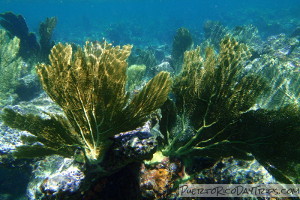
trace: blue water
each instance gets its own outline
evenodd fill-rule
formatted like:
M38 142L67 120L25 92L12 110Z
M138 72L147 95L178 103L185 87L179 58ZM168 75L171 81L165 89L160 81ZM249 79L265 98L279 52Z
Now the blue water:
M300 0L199 0L73 0L0 0L0 13L10 11L22 15L25 19L30 31L37 33L39 25L47 17L57 16L58 23L53 36L54 42L71 42L82 44L87 40L101 40L104 38L116 44L125 44L129 43L139 47L143 47L165 45L171 47L173 39L177 29L181 27L186 27L191 33L196 44L200 44L204 39L203 25L208 20L218 21L231 28L244 25L252 24L257 27L262 38L265 39L269 36L276 35L282 33L289 35L298 27L300 27ZM25 196L26 182L29 176L18 171L0 170L0 174L5 174L8 176L0 176L0 193L4 193L15 194L14 185L19 188L18 192L21 196ZM18 182L12 182L11 173L16 177L20 177Z
M0 0L0 12L11 11L23 15L25 18L31 31L37 32L39 23L47 17L55 16L58 17L58 22L54 37L55 41L72 42L76 42L80 43L86 40L100 40L104 37L117 43L131 43L135 45L140 45L171 44L173 36L177 29L183 26L189 29L194 36L200 40L203 29L203 23L208 20L215 20L220 21L225 25L231 27L239 25L252 24L258 27L260 32L264 36L272 35L284 32L289 33L293 31L297 25L300 25L300 0L264 0L266 1L256 0L249 1L243 0L214 0L210 1L196 0L102 0L79 0L74 1L68 0L49 0L45 1L33 0L28 1L24 0ZM118 30L118 33L112 33L108 34L111 29Z

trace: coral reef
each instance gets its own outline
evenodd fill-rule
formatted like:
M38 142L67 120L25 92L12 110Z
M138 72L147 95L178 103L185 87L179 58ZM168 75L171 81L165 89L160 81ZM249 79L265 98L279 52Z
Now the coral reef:
M144 65L146 66L146 70L145 75L148 77L152 77L157 74L154 74L153 72L153 68L157 65L157 61L155 56L153 50L149 49L134 49L134 52L132 53L128 59L128 63L131 65Z
M143 199L169 199L176 196L177 183L185 176L184 166L182 164L179 160L171 160L167 157L160 156L158 151L153 157L152 161L147 161L141 166L140 173L140 186L142 193Z
M258 31L257 27L254 26L250 24L251 25L240 26L236 26L232 31L232 36L238 41L247 44L253 43L255 41L260 39L258 32Z
M164 157L156 163L150 163L146 162L141 166L140 173L140 184L142 199L179 199L178 184L182 183L189 184L279 184L274 178L260 163L255 160L243 160L230 157L218 160L205 166L204 163L208 161L203 158L197 158L192 161L193 165L186 168L182 162L178 159L171 159L167 157Z
M246 112L255 104L256 98L266 89L266 84L261 77L254 74L243 75L243 66L244 62L250 55L245 45L239 44L232 38L226 37L222 42L219 56L216 57L212 48L207 48L205 59L201 57L200 51L199 47L194 50L188 51L185 53L183 69L180 75L176 78L173 89L176 99L176 105L181 118L179 121L181 125L180 132L175 131L175 136L167 135L172 133L170 130L165 133L166 137L170 139L168 147L165 151L166 155L179 155L191 153L193 150L200 149L202 145L218 145L218 142L214 140L219 137L226 130L228 125L233 124L240 117L242 113ZM188 130L195 131L189 141L182 141L186 135ZM216 128L221 128L215 133L206 129Z
M139 173L140 163L133 163L126 166L114 174L108 177L104 177L98 180L84 196L83 194L83 198L79 198L77 199L90 200L101 199L105 199L109 200L114 199L119 200L117 199L124 200L141 199L140 190L138 183L139 179Z
M2 120L0 120L0 159L1 182L1 188L0 192L11 196L4 199L27 199L30 197L26 197L26 192L28 195L28 183L31 179L38 178L33 175L35 172L31 165L35 165L36 160L32 159L17 159L13 156L13 152L15 151L18 146L27 145L36 145L36 139L32 138L31 134L25 131L21 131L8 127L3 124ZM8 106L11 108L23 114L32 113L41 117L45 119L48 117L44 112L51 113L62 113L58 106L53 103L49 97L44 94L33 100L29 101L18 102L18 105ZM33 186L36 188L40 188L38 184ZM3 109L0 109L0 113L2 114ZM40 163L46 164L44 161ZM2 195L1 198L5 198ZM27 140L23 139L27 138ZM31 138L32 140L28 139ZM50 163L47 164L51 165Z
M299 70L300 62L299 56L300 54L300 50L299 41L295 38L288 38L285 34L269 37L267 41L264 44L260 56L249 63L247 67L250 72L262 74L269 82L270 88L264 95L265 97L260 99L258 103L259 107L270 109L277 109L286 105L291 104L299 104L300 94L299 82L300 78Z
M19 147L16 156L39 156L52 154L54 153L65 156L72 156L77 148L82 148L88 161L92 163L101 161L112 143L112 137L116 134L125 131L132 130L141 125L147 120L147 116L162 105L167 97L171 83L167 72L162 72L148 82L142 90L135 95L129 103L125 89L126 81L126 71L127 65L126 60L130 53L131 45L126 45L121 49L119 46L115 47L105 42L101 43L93 43L87 42L83 50L80 48L73 54L71 45L57 44L51 51L50 60L52 65L40 64L37 67L37 71L40 77L44 89L49 95L63 110L67 119L62 116L53 115L48 119L44 120L36 116L30 115L22 115L5 108L3 118L6 123L11 126L23 130L27 130L36 136L38 141L44 144L44 146L25 146Z
M252 55L252 59L254 57L258 57L262 52L262 45L261 45L263 42L259 34L258 28L254 26L250 24L251 25L237 26L228 32L239 42L242 43L247 44L247 45L251 51Z
M0 87L1 87L0 91L1 95L7 95L1 98L1 104L11 104L16 102L16 100L21 101L27 101L37 96L42 91L34 68L37 62L48 62L48 56L52 47L53 47L54 43L51 39L53 31L56 25L56 18L47 18L45 22L41 23L39 32L40 34L40 43L37 42L36 34L30 32L22 15L17 15L11 12L0 13L0 25L6 30L1 30L1 57L0 61L1 67L1 74ZM10 47L7 46L9 40L11 40Z
M205 58L201 57L200 48L185 52L183 69L180 75L176 78L173 89L176 100L175 104L168 100L162 110L163 117L161 125L164 136L164 146L161 151L167 156L186 158L193 156L206 156L218 159L227 156L243 159L257 159L279 182L290 183L297 182L299 175L297 171L298 156L288 150L297 149L297 142L299 138L299 105L296 101L275 110L258 109L257 104L261 98L271 98L264 96L269 87L265 79L245 67L250 54L245 45L239 44L233 39L227 36L222 41L220 45L220 52L217 57L211 48L206 48ZM289 149L286 144L292 145Z
M144 76L146 71L146 66L144 65L132 65L128 67L127 72L127 85L128 91L135 91L133 90L137 89L141 88L143 81Z
M13 103L17 97L15 92L16 88L19 84L19 80L24 70L23 65L23 60L18 56L20 40L16 36L12 39L9 38L8 33L4 30L0 29L0 100L0 106L6 104Z
M55 156L50 156L43 159L34 163L33 167L33 171L34 177L29 181L28 186L27 193L28 199L34 200L37 199L52 199L59 196L66 196L71 195L78 191L80 187L85 176L83 172L83 168L80 163L76 162L72 159L62 157L57 155Z
M106 42L86 42L83 47L73 44L54 44L52 38L57 21L56 17L48 18L39 25L39 38L30 32L23 17L9 12L0 14L0 24L5 30L0 30L0 108L1 119L0 124L0 171L11 172L4 167L16 168L21 167L20 190L25 191L25 181L29 181L27 193L30 200L41 199L179 199L177 190L180 183L194 184L247 183L285 183L292 184L300 182L300 154L299 150L300 132L300 86L300 57L299 26L289 35L282 34L269 37L263 42L257 28L251 24L229 28L220 22L208 21L204 24L204 42L194 49L192 33L185 28L179 28L173 39L173 45L152 43L147 47L142 45L132 50L132 45L116 46ZM116 43L123 44L126 40L145 43L140 27L122 22L109 25L106 31L92 35L97 37L105 35ZM32 100L39 91L40 86L46 91L37 98ZM39 63L33 73L31 63ZM8 182L4 176L2 186ZM271 24L272 28L276 28L277 24ZM85 41L84 37L76 41Z
M257 28L252 25L247 25L245 26L238 26L232 29L222 26L223 34L228 33L238 41L247 44L252 54L250 63L246 66L248 73L257 73L262 75L269 83L270 88L264 95L264 97L259 99L258 106L263 108L276 109L290 103L298 103L299 89L298 84L299 76L297 72L299 67L299 41L296 34L292 34L290 38L284 34L272 36L267 38L267 41L262 41L259 35ZM211 40L215 40L216 44L219 41L221 36L218 37L211 35L207 39L202 46L206 46L210 44L217 47L218 45L212 43ZM206 22L209 24L214 23L219 24L216 22Z
M50 18L46 18L46 20L40 24L39 31L40 38L39 42L40 46L40 56L42 57L41 60L47 60L51 49L55 44L53 40L52 42L52 35L57 23L57 19L56 17L52 17Z
M210 21L210 20L205 22L203 30L204 30L204 36L205 40L201 45L202 47L206 47L211 46L216 49L219 49L219 45L222 39L227 35L231 35L237 42L247 44L248 47L251 51L252 57L258 57L262 52L262 44L263 42L259 34L257 27L253 26L252 24L240 26L236 26L232 29L225 26L220 22L218 21Z
M18 99L16 100L23 101L29 101L39 96L42 91L42 88L40 84L39 79L37 75L34 71L29 71L25 69L29 69L31 68L26 66L28 65L24 63L25 64L21 67L24 69L24 76L23 76L18 80L19 82L15 90L16 95L17 93Z
M62 114L61 109L55 104L51 100L51 99L44 94L34 99L35 100L19 102L18 105L8 106L4 108L9 108L14 110L23 115L29 114L30 113L38 116L43 119L50 119L46 113L50 114ZM16 147L26 144L29 145L33 145L36 141L36 139L30 137L34 136L25 131L21 131L4 125L1 119L0 124L0 141L1 145L0 146L0 155L7 155L9 158L11 153L15 151ZM3 108L0 111L3 115Z
M21 130L27 131L33 134L37 138L27 137L23 139L27 141L32 140L41 143L45 145L30 145L18 146L17 151L13 154L17 157L22 158L29 158L55 154L63 155L64 156L69 157L73 156L76 149L76 144L79 145L76 140L74 136L69 132L68 128L69 124L68 124L67 120L60 116L51 116L50 119L44 119L38 116L31 114L22 115L18 113L11 109L5 108L4 110L4 114L2 118L5 123L13 128L17 128Z
M217 162L210 168L202 170L199 174L196 175L194 179L197 184L277 184L276 180L270 175L266 169L255 160L241 160L230 157L229 158L225 158Z
M155 66L153 70L155 74L159 73L161 71L166 71L172 73L170 74L174 74L174 70L170 64L170 63L166 61L161 63L160 64Z
M43 62L47 61L51 49L54 45L55 42L51 41L52 34L57 22L57 18L53 17L52 18L48 18L40 24L39 31L40 41L39 39L39 43L35 34L29 31L28 27L24 18L22 15L17 15L12 12L6 12L0 14L0 25L9 32L11 38L17 36L20 40L20 49L19 54L24 60L32 62L42 61Z
M206 21L203 28L204 32L204 36L207 41L208 39L208 43L212 46L216 48L218 48L221 41L225 36L227 33L228 35L228 28L224 26L221 22L217 21L213 21L210 20Z
M123 155L122 157L126 156L131 160L135 160L135 161L147 159L152 156L153 153L156 149L157 143L154 137L151 132L151 129L153 125L150 124L149 120L145 125L134 130L118 134L118 135L114 136L115 141L116 141L114 145L114 150L116 154Z
M141 171L142 171L141 180L141 187L144 194L143 193L144 198L149 199L160 199L165 198L167 197L167 193L173 185L172 184L172 179L171 181L172 175L168 169L162 167L155 169L146 170L145 166ZM153 197L151 198L148 197Z
M172 58L174 63L173 64L176 72L180 72L180 68L183 61L183 56L185 51L190 49L191 48L193 44L193 40L191 35L188 29L187 29L183 27L178 29L175 36L174 36L172 48Z
M25 20L22 15L17 15L11 12L7 12L5 13L1 13L0 15L1 19L0 21L0 25L8 31L12 37L17 36L20 40L20 56L25 59L32 56L33 55L37 55L40 49L39 45L36 38L35 34L30 32L26 23Z
M1 139L0 152L1 166L0 171L4 167L16 168L15 171L21 170L21 174L20 179L30 178L27 190L28 199L34 200L46 198L51 199L60 198L69 199L74 199L78 198L90 187L93 182L102 173L93 173L90 175L91 170L85 163L85 158L83 152L79 149L75 149L75 155L70 158L54 155L39 159L17 159L11 155L19 146L26 145L30 146L37 145L41 145L33 135L25 131L19 131L6 126L0 122L0 131ZM152 133L152 126L156 125L147 121L145 125L134 130L117 134L112 139L114 142L108 152L106 157L101 164L102 170L112 173L116 172L125 166L133 162L140 162L145 159L150 159L153 153L156 151L157 143ZM50 119L49 115L63 114L61 108L56 104L44 93L39 97L28 102L21 102L17 105L8 107L24 115L33 114L45 120ZM7 180L3 177L3 183L10 181L9 186L19 181L12 180ZM19 185L24 193L25 191L27 182ZM31 157L38 154L33 151ZM14 175L16 172L11 171ZM107 172L105 175L108 176Z
M298 183L300 178L299 169L299 154L298 150L300 136L299 133L300 110L299 105L288 105L275 110L260 109L246 113L241 119L242 121L238 123L239 130L235 133L237 134L236 139L239 141L244 141L244 145L240 145L238 148L247 152L251 152L255 158L262 165L277 179L275 180L285 183Z

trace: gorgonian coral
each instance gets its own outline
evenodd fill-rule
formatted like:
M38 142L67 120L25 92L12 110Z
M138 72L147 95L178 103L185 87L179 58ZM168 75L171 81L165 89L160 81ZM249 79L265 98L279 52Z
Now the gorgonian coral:
M8 33L4 30L0 30L0 97L1 99L0 104L6 104L9 99L13 99L16 95L14 91L19 83L19 78L21 77L22 71L22 67L23 63L22 59L18 56L20 40L16 37L12 39L10 39Z
M37 71L44 89L52 99L61 107L65 114L67 119L60 116L53 116L47 121L31 115L22 116L7 108L3 117L8 125L30 131L32 134L36 135L38 140L46 146L40 148L45 155L55 153L66 156L72 156L76 147L82 148L88 161L93 162L100 162L113 141L111 137L121 132L135 129L146 121L149 114L161 106L167 98L171 83L168 73L164 72L160 73L151 80L129 101L129 96L125 90L126 84L126 75L127 65L126 60L130 54L132 46L126 45L122 47L118 46L114 47L106 42L101 43L95 42L96 43L87 42L83 49L79 48L75 53L71 45L64 45L60 43L53 47L49 58L51 64L41 64L37 65ZM23 146L16 150L22 150L16 155L35 156L36 147L28 146ZM21 123L22 120L28 123ZM26 155L21 152L27 152Z

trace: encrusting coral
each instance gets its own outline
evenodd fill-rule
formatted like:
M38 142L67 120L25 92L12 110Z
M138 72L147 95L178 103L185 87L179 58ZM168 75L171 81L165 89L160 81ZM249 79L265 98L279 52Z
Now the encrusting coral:
M37 140L45 145L38 147L44 149L44 155L56 153L65 156L72 156L76 147L82 148L88 161L92 163L97 163L101 161L106 152L113 142L113 136L121 132L135 129L145 123L149 114L161 106L167 98L171 83L168 73L164 72L160 73L151 80L136 94L132 98L129 103L129 96L125 90L126 84L126 75L127 65L126 60L130 53L132 46L126 45L122 47L118 46L114 47L106 42L101 43L97 42L87 42L82 50L79 46L77 51L73 52L72 46L59 43L52 48L50 56L50 65L42 64L37 64L37 71L44 89L48 94L63 110L67 118L59 116L51 116L51 119L46 120L36 117L28 115L21 115L9 109L5 109L3 117L4 121L10 126L26 130L37 136ZM35 147L29 146L24 146L17 149L17 155L22 158L22 152L29 151L33 154L24 156L35 156ZM20 119L26 122L23 126ZM29 150L33 148L33 152Z

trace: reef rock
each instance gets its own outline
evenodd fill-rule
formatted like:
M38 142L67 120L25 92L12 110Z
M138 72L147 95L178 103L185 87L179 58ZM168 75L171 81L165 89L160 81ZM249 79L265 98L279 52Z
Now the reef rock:
M64 158L60 156L55 155L53 156L49 156L44 159L39 161L35 163L33 171L33 175L31 180L28 185L27 191L27 195L30 200L47 199L56 199L57 197L68 196L72 195L78 191L85 177L81 164L73 160L74 159Z
M230 158L225 158L216 163L215 165L208 169L203 170L196 176L195 180L197 184L275 184L277 183L274 178L270 175L266 169L255 160L248 161L235 159L228 157Z

